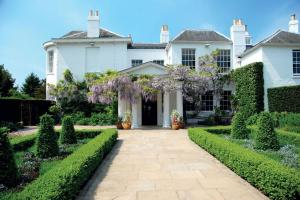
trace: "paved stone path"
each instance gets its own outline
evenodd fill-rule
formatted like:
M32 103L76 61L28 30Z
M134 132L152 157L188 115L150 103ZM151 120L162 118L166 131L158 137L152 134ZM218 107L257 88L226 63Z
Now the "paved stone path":
M173 131L161 129L162 130L141 130L119 131L119 139L116 145L112 151L105 159L96 171L94 175L80 193L77 199L126 200L213 200L217 199L242 200L250 200L269 199L260 192L234 173L205 151L189 140L186 130Z

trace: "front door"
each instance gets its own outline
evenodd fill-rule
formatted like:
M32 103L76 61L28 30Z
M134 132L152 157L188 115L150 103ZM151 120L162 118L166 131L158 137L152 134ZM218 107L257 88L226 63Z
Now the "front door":
M142 125L157 125L157 101L149 101L151 100L145 101L143 98L142 103Z

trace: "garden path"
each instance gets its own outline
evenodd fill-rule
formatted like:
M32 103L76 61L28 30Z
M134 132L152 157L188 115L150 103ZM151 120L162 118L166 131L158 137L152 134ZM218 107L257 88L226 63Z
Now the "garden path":
M204 150L188 139L187 130L181 130L175 131L164 129L150 129L146 130L123 130L119 131L119 138L117 143L111 152L97 169L94 175L79 194L78 199L83 200L89 199L114 200L180 200L204 200L225 199L250 200L269 199L260 192L233 172Z

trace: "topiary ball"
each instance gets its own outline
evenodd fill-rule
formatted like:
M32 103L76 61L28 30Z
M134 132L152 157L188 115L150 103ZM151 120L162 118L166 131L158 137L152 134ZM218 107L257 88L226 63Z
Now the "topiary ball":
M278 150L279 148L279 144L276 133L275 134L274 127L274 122L273 122L271 114L267 112L262 112L259 116L257 122L258 129L257 132L255 139L255 146L257 149L266 150L270 149L274 150Z
M12 147L9 141L7 134L8 129L4 128L0 128L0 185L2 184L7 187L12 187L17 185L18 183L19 174L18 171L13 152Z
M56 132L55 134L54 125L54 121L49 114L45 114L40 117L40 121L38 133L37 142L37 156L41 158L47 158L56 156L59 154L59 150L58 141L57 143L58 137Z
M75 144L77 143L77 139L76 134L74 128L73 121L71 116L65 116L62 121L62 131L60 137L60 142L63 144Z
M231 137L235 139L244 139L248 138L248 132L249 132L246 126L246 125L245 121L244 116L241 112L237 112L234 117L233 119L231 131Z

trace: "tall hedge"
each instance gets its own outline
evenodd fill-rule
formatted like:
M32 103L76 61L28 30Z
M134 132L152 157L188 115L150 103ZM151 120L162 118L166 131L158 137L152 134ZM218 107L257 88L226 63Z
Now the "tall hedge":
M60 142L63 144L75 144L77 143L77 139L73 123L72 118L71 116L66 116L63 118L62 125L62 129L60 137Z
M237 139L244 139L248 138L248 132L245 121L243 114L241 112L237 112L233 118L231 133L231 137Z
M300 84L295 86L280 87L274 88L268 88L267 93L268 97L269 111L272 112L300 112Z
M238 109L244 114L245 118L247 118L254 114L264 110L264 91L263 68L263 63L259 62L255 62L247 65L235 70L233 73L233 78L236 88L236 92L235 97L237 101L238 105Z
M18 172L17 167L14 156L12 147L9 141L7 134L7 129L5 128L0 128L0 185L2 184L7 187L12 187L17 185L18 181Z
M58 155L59 153L58 141L58 137L54 129L54 121L49 114L44 114L40 119L40 123L38 132L37 143L37 153L38 157L43 158L53 157Z

